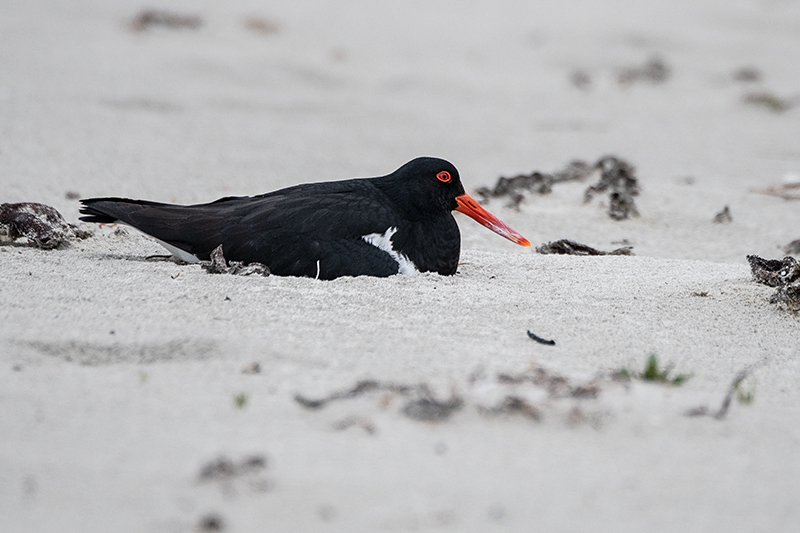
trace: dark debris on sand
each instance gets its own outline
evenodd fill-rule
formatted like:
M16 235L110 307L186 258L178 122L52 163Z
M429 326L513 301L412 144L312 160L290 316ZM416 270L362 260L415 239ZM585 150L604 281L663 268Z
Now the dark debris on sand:
M422 397L409 400L402 408L402 413L409 418L420 421L431 422L435 422L447 420L452 414L463 406L463 399L453 394L450 399L444 400L440 400L429 394Z
M599 396L600 388L597 382L591 382L580 385L574 385L568 378L551 372L541 367L536 367L530 371L518 374L497 374L496 379L500 384L512 384L516 385L520 384L529 383L544 389L551 399L566 398L588 398L593 399Z
M199 15L183 14L157 9L144 9L130 21L130 30L136 32L142 32L155 27L159 27L171 29L199 29L203 24L203 20Z
M203 516L199 521L196 529L201 532L214 532L223 531L225 528L225 523L220 514L211 513Z
M448 400L438 400L425 384L413 385L406 385L374 380L361 380L354 386L348 389L333 392L324 397L316 399L310 399L300 394L295 394L295 401L307 409L316 410L320 409L335 401L358 398L363 395L376 392L386 392L408 398L402 409L403 415L416 420L434 422L446 420L450 415L461 407L463 401L454 395Z
M299 394L295 394L295 401L306 408L314 410L320 409L335 401L355 398L370 393L382 391L408 398L402 409L402 413L409 418L421 421L436 422L446 420L463 405L463 400L454 394L447 400L439 400L425 384L411 385L406 385L374 380L361 380L354 387L340 391L336 391L324 397L317 399L311 399Z
M217 481L247 475L259 473L267 468L267 461L265 456L261 455L254 455L243 458L241 461L234 461L226 457L222 456L205 464L201 469L199 476L200 481Z
M712 220L714 224L718 224L729 223L733 221L728 204L722 210L715 215Z
M537 405L535 398L539 398L550 407L552 401L560 399L591 400L598 398L600 393L600 383L596 380L576 385L567 378L537 367L527 372L516 374L499 373L490 377L478 372L469 378L469 382L463 385L464 392L459 394L454 386L447 398L437 397L426 384L407 385L363 379L350 388L333 392L319 399L310 399L299 394L295 395L295 400L306 409L318 410L335 401L349 400L381 392L405 398L399 413L413 420L425 422L444 422L451 418L453 414L470 406L480 414L493 416L519 414L526 418L538 421L542 419L544 405ZM373 424L359 416L350 416L334 424L334 429L339 430L361 425L369 434L374 434L376 430ZM387 409L393 402L384 395L377 401L381 409Z
M203 465L198 476L198 482L203 485L214 484L228 497L232 497L242 493L261 494L270 491L273 487L273 483L267 476L267 460L265 456L260 454L256 454L243 457L237 461L224 456L219 457Z
M336 431L343 431L353 427L357 427L363 429L368 435L374 435L377 430L374 424L366 418L358 416L349 416L332 424L332 429Z
M236 261L227 262L223 254L222 244L212 251L210 255L210 261L201 261L200 264L203 269L212 274L227 274L245 276L253 275L270 276L270 271L266 265L259 263L252 263L246 264Z
M770 297L770 303L781 304L791 311L800 311L800 264L795 258L788 256L779 260L775 259L771 260L748 254L747 259L750 265L752 274L756 281L771 287L776 287L777 291Z
M774 196L786 200L800 200L800 182L791 182L778 185L774 185L761 189L752 189L752 192Z
M800 266L797 260L788 256L782 259L765 259L755 255L748 255L747 259L750 265L752 273L756 281L772 287L779 287L788 285L800 279Z
M513 395L506 395L498 404L489 407L479 406L478 409L483 415L490 416L507 415L518 414L537 422L542 421L543 417L542 411L527 399Z
M613 250L609 252L598 250L590 246L567 239L560 239L560 240L549 242L536 247L535 251L540 254L557 254L587 256L614 255L624 255L628 256L633 255L632 246L626 246Z
M533 340L542 345L555 346L556 344L555 340L542 338L531 331L527 329L527 334L529 338Z
M562 170L552 174L535 171L530 174L521 174L510 178L500 177L493 188L485 187L480 188L475 192L482 204L493 198L508 198L507 207L518 209L525 197L525 193L544 194L550 193L554 184L572 181L583 181L597 171L601 174L597 183L587 188L584 194L584 203L590 202L596 194L608 192L609 198L609 216L618 221L638 214L633 197L639 194L640 190L633 166L621 158L614 156L604 156L592 164L579 160L572 161Z
M582 422L588 422L595 428L600 427L603 416L598 412L586 411L573 402L598 399L601 391L600 382L597 378L583 384L575 384L569 379L540 367L536 367L526 372L515 374L500 373L493 376L475 375L471 378L473 393L472 402L481 415L488 417L519 415L530 420L538 422L543 420L547 411L555 410L564 405L572 405L564 415L568 425L575 426ZM495 390L495 394L487 398L482 396L480 390ZM581 417L575 417L575 410L586 415Z
M797 98L785 98L770 92L753 92L745 94L742 98L742 102L748 105L760 107L764 108L775 113L781 113L789 110L798 104Z
M483 204L491 198L508 197L507 207L518 209L520 204L524 199L524 192L531 192L537 194L549 194L554 184L570 181L580 181L586 178L596 169L584 161L574 160L562 170L552 174L535 171L529 174L520 174L510 178L500 177L493 188L481 187L475 192Z
M763 77L763 75L757 67L751 66L745 66L735 70L731 75L733 80L739 82L752 83L760 81Z
M380 382L376 380L361 380L353 387L349 389L334 392L322 398L316 399L309 399L300 394L295 394L295 400L301 405L306 408L314 410L323 408L333 401L355 398L367 393L378 391L382 391L404 395L408 395L417 387L385 382Z
M24 202L26 203L6 203L0 205L0 242L7 241L12 242L20 238L26 238L28 242L42 249L53 249L65 246L71 241L91 237L91 233L66 222L60 213L53 207L38 203Z
M589 73L583 70L577 69L571 72L569 76L569 80L571 84L578 89L584 91L591 89L592 83L592 79Z
M255 33L262 35L268 35L277 34L280 30L280 24L273 20L257 16L248 16L243 22L243 26L247 29Z
M800 255L800 239L796 239L785 246L783 248L784 253L791 255Z
M635 168L626 161L614 156L607 156L602 158L595 164L595 168L599 168L601 172L600 181L586 189L584 196L584 203L590 202L597 193L609 192L609 204L608 215L615 220L622 220L639 215L633 199L640 191L637 178L635 176Z
M664 83L671 76L671 69L664 60L658 57L652 57L641 66L629 67L624 69L619 72L618 79L620 85L627 86L637 82L648 82L652 84L657 84Z

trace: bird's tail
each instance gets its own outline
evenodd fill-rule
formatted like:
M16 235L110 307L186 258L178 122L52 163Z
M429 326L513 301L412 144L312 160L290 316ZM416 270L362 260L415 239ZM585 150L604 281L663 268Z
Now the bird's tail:
M222 242L220 228L224 214L217 203L189 206L168 204L139 200L120 198L93 198L81 200L80 220L97 223L111 223L120 222L131 226L167 244L184 251L200 259L207 259L211 251Z

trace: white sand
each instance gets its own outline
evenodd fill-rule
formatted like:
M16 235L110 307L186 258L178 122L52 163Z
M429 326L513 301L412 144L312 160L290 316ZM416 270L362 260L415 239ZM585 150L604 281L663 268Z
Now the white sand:
M524 3L328 2L235 3L164 2L159 5L204 16L203 29L131 32L125 24L139 9L128 2L8 2L0 15L0 202L37 201L54 206L75 223L78 205L66 191L191 203L233 194L256 194L294 183L384 174L419 154L443 156L458 165L467 189L493 184L499 175L557 170L570 160L614 153L635 164L643 193L636 199L642 217L617 223L606 216L601 199L582 204L584 184L559 184L551 195L530 197L517 213L495 199L487 207L536 244L568 237L606 250L627 238L637 257L542 256L511 244L462 216L463 260L458 275L316 280L209 275L198 267L143 260L162 248L138 234L107 228L65 250L43 251L22 245L0 246L0 531L195 531L204 516L219 515L227 531L677 531L796 531L800 529L800 318L767 302L772 290L752 282L745 254L782 257L780 247L800 237L800 204L750 192L800 173L800 108L777 114L740 101L746 91L800 94L800 3L735 1ZM633 381L628 388L603 378L598 399L551 398L527 389L543 418L539 423L517 415L486 417L477 410L502 386L468 381L473 374L522 373L537 365L579 384L624 366L640 370L651 352L693 377L680 388ZM292 399L297 392L313 398L349 388L361 379L430 386L437 398L461 395L466 405L442 423L419 422L402 415L402 398L375 393L310 412ZM685 417L685 410L702 405L717 409L735 373L758 362L745 387L756 392L753 404L733 403L724 420ZM222 480L200 481L202 467L222 455L238 462L252 455L265 456L267 469ZM666 83L619 86L615 75L624 67L640 65L656 53L673 69ZM242 26L250 14L277 21L279 33L260 36ZM746 65L761 69L762 82L732 82L731 72ZM581 91L568 82L575 68L592 76L591 90ZM711 218L729 204L734 222L714 225ZM545 347L526 338L528 329L557 343ZM346 419L358 422L347 430L334 429ZM241 373L257 361L261 374ZM578 405L586 420L569 415Z

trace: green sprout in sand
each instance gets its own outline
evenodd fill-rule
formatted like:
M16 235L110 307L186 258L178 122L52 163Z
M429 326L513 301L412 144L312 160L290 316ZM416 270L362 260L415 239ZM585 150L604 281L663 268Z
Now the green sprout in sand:
M744 405L748 405L752 403L755 397L755 384L746 390L743 386L741 381L735 385L735 390L736 398L739 403Z
M674 367L673 363L661 368L658 359L655 353L651 353L648 357L643 371L639 372L632 371L625 367L622 368L616 373L621 377L628 380L635 378L645 381L664 383L674 386L679 386L683 384L691 378L692 374L678 374L674 376L670 375Z
M246 393L242 392L240 393L235 395L234 398L234 403L236 407L240 409L246 406L246 405L248 401L248 396Z

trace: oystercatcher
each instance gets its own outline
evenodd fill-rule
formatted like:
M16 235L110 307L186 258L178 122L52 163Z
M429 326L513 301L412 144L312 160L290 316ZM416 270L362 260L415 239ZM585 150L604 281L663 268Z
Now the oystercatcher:
M455 275L460 253L460 231L451 211L462 212L498 234L522 246L530 246L529 241L484 209L464 191L457 169L449 162L438 158L422 157L410 161L387 176L298 185L257 196L223 198L211 203L185 206L119 198L82 199L81 220L100 223L123 222L158 240L175 256L186 261L208 260L211 252L221 244L225 259L251 263L264 263L275 275L302 276L329 280L342 276L411 274L430 271L445 275Z

